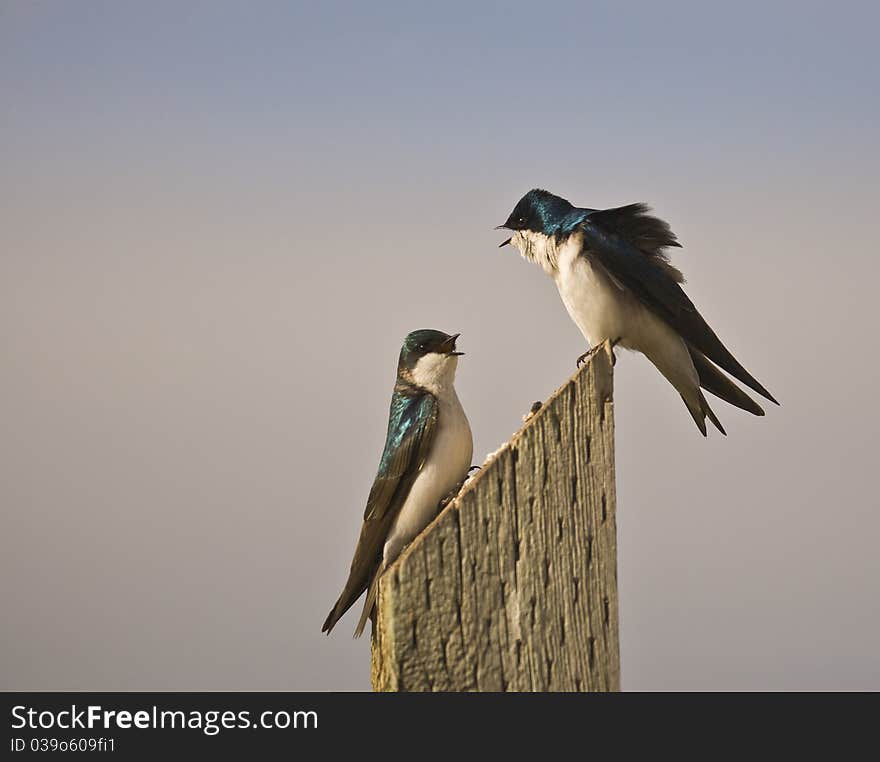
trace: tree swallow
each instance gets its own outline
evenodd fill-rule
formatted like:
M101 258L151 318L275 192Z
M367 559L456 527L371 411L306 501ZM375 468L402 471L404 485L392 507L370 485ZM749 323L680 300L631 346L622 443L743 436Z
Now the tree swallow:
M666 222L650 215L648 206L641 203L603 210L579 208L545 190L532 189L517 204L505 223L497 227L513 231L513 235L500 245L513 244L527 260L538 263L554 281L568 313L593 349L605 341L643 353L678 391L702 434L706 436L706 416L722 434L726 433L704 397L700 387L731 404L756 415L764 415L763 409L715 366L719 367L759 394L778 405L772 395L731 355L681 288L683 274L669 262L665 248L681 246ZM578 359L578 364L591 353L592 349Z
M463 483L470 467L473 449L471 429L453 385L458 357L464 353L456 351L457 334L450 335L434 330L417 330L406 336L399 357L396 382L391 401L386 440L378 471L368 498L361 531L345 588L321 628L328 633L364 591L369 591L354 637L360 636L374 608L380 575L414 537L436 516L441 500Z

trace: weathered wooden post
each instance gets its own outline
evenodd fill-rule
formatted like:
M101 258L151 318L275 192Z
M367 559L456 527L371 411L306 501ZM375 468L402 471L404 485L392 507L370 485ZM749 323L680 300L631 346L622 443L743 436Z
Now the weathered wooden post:
M372 677L374 691L619 691L617 570L611 349L605 345L526 422L382 576L373 636Z

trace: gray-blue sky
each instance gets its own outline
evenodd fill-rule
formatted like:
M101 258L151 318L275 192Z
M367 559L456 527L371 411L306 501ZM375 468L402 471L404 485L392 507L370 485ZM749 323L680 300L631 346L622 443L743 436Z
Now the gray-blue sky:
M0 9L0 330L6 358L0 412L10 435L0 443L3 514L4 675L10 688L362 688L367 686L368 644L349 642L347 618L330 640L319 636L320 623L342 584L382 440L397 348L405 332L421 326L462 332L461 396L472 418L478 455L506 440L533 399L546 397L570 371L583 343L542 273L503 249L493 228L527 188L540 184L588 207L648 200L680 236L689 293L738 358L784 402L761 420L718 408L730 437L701 440L680 402L644 359L625 355L617 367L618 475L624 687L632 688L879 687L876 518L873 490L878 366L869 331L876 324L873 216L878 197L876 9L869 3L393 4L7 2Z

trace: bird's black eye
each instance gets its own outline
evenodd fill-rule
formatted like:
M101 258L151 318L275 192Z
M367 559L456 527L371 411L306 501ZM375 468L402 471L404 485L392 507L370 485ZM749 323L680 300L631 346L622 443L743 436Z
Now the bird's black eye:
M517 221L519 225L525 226L526 221L525 217L521 216L522 217L519 217Z

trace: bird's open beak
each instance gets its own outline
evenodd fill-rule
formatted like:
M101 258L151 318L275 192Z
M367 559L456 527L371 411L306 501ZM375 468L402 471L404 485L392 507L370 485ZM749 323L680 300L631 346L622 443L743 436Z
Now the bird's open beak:
M450 356L460 356L465 353L457 351L455 346L456 341L460 334L456 334L451 336L441 344L440 348L442 352Z
M499 248L503 247L506 245L510 244L512 238L509 238L500 244L499 243ZM498 226L497 227L496 225L495 230L507 229L507 226L504 224Z

